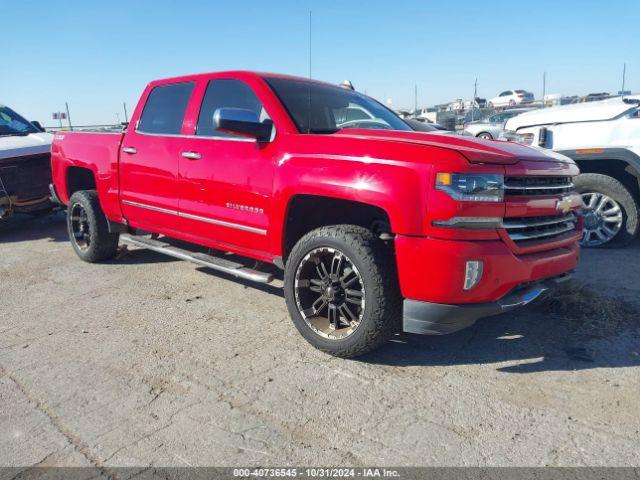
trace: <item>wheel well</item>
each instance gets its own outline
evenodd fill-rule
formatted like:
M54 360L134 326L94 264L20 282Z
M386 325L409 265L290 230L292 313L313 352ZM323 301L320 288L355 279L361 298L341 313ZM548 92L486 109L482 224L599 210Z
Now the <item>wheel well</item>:
M380 234L385 233L391 233L391 225L387 213L381 208L368 204L354 201L311 195L296 195L289 201L285 223L283 239L283 257L285 261L290 251L300 238L310 231L325 225L350 224L361 226Z
M490 134L492 133L490 133L486 131L483 131L479 132L476 136L476 137L480 137L480 135L487 134L492 137L494 136Z
M81 190L96 190L96 184L94 175L92 171L88 169L79 167L69 167L67 173L67 192L69 197L74 193Z
M584 160L576 162L580 169L581 173L597 173L610 176L621 182L630 192L637 201L640 197L640 172L635 168L624 160L603 159L601 160Z

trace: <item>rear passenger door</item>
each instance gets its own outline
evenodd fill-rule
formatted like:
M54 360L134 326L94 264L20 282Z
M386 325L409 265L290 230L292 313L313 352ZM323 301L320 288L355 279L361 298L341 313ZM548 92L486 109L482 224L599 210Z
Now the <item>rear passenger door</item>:
M258 143L256 140L214 130L213 117L218 108L238 108L252 110L262 122L270 119L260 100L248 84L236 79L214 79L206 82L195 129L195 135L190 137L180 158L180 215L185 229L205 243L247 254L260 254L268 251L267 236L269 213L271 202L274 165L273 157L275 150L271 143Z
M178 205L178 176L179 160L185 138L181 135L186 110L196 82L182 82L155 86L148 93L142 113L134 128L129 128L122 143L120 155L120 195L123 214L131 224L167 233L179 230Z

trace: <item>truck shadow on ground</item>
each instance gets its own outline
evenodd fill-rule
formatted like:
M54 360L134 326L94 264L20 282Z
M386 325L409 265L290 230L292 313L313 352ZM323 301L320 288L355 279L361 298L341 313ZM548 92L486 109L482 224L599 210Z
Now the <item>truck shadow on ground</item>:
M64 213L59 211L55 211L51 213L39 216L21 215L16 215L0 220L0 243L13 243L37 240L42 239L48 239L55 242L68 241L68 236L66 228L66 218Z
M635 325L627 325L608 335L583 330L579 335L573 334L571 324L564 317L540 313L533 305L517 312L480 320L470 328L453 334L442 336L425 336L401 334L382 348L355 360L370 363L405 367L410 366L444 366L474 364L496 364L499 372L523 374L550 371L564 371L603 368L640 367L640 322Z

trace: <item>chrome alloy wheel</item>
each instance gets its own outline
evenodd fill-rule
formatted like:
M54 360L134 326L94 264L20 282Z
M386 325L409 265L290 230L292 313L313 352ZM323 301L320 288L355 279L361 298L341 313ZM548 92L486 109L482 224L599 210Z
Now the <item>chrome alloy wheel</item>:
M602 245L612 240L619 232L622 227L623 221L623 216L621 207L617 202L608 196L597 192L582 193L582 198L584 205L583 210L584 224L583 237L580 243L585 247L590 247Z
M87 213L84 207L80 203L75 203L70 208L69 214L71 222L71 229L73 236L73 240L80 251L85 251L90 247L91 241L91 232Z
M334 248L326 247L318 247L306 254L297 267L295 278L295 300L299 312L308 326L321 337L333 340L346 338L358 328L363 317L365 309L365 289L363 280L357 268L345 254Z

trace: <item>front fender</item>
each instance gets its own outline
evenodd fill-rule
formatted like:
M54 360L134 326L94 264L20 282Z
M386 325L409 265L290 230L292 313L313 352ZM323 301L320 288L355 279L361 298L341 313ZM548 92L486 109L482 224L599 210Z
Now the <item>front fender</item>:
M280 232L274 239L274 251L281 251L281 239L288 207L291 198L296 195L313 195L359 202L377 207L387 212L393 233L408 235L419 235L423 233L423 224L428 200L427 196L426 181L432 168L430 164L419 164L390 160L385 160L337 155L310 155L287 155L279 163L274 183L274 212L273 233Z

